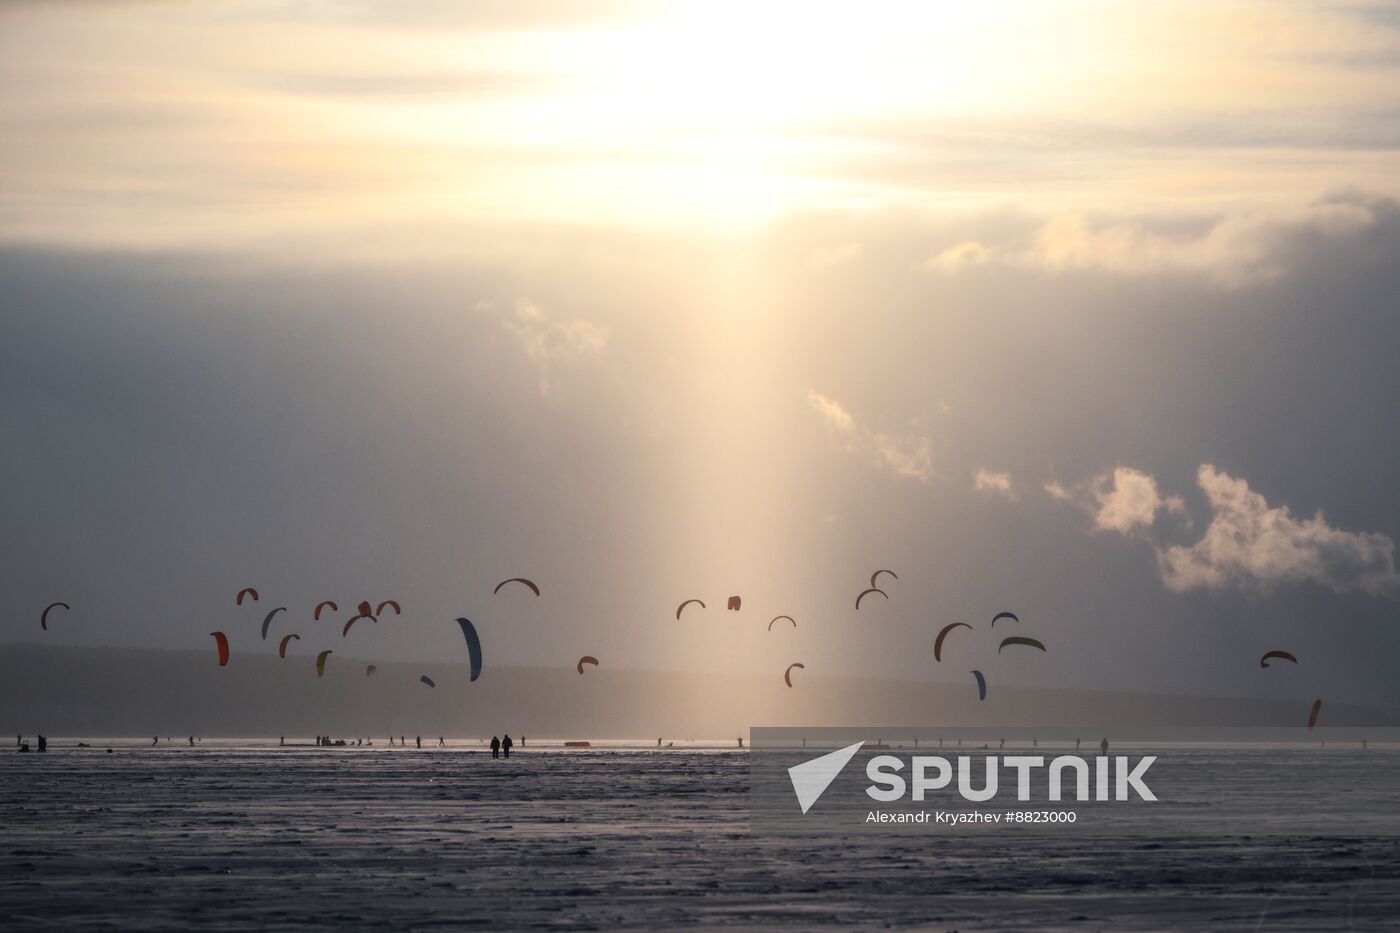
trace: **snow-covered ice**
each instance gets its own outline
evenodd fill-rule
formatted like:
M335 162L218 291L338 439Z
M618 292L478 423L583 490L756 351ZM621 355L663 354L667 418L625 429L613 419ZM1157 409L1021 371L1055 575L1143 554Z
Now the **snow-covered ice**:
M8 930L390 928L670 928L695 924L736 928L909 927L939 929L1255 929L1392 928L1400 914L1400 842L1393 838L1165 838L1160 840L1033 837L953 840L868 837L831 840L753 836L748 829L748 754L728 748L609 746L578 752L532 742L508 760L495 760L475 742L438 749L425 737L424 748L277 748L274 743L141 744L93 739L86 750L56 739L49 754L0 755L0 928Z

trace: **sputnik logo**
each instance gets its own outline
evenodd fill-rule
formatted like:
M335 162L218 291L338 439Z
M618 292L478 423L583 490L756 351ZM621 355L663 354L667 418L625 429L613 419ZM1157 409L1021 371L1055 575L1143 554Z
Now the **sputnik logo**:
M857 742L851 745L791 767L788 772L803 815L807 813L841 772L864 743Z

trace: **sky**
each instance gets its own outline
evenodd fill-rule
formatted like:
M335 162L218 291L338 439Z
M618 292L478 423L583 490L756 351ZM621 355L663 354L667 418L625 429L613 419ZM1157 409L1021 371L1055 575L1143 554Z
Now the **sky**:
M207 648L213 627L254 652L264 606L286 605L308 634L364 659L435 660L462 652L455 616L471 616L500 663L568 668L584 653L619 669L780 672L791 662L856 677L964 682L971 667L1025 686L1398 701L1400 446L1397 291L1400 272L1400 14L1365 3L726 4L151 2L9 3L0 12L0 501L7 600L0 643ZM309 610L323 600L398 599L406 611L347 642ZM997 654L990 618L1011 609L1048 650ZM932 659L937 629L959 620L975 626L951 664ZM491 587L515 574L537 580L541 598ZM43 633L37 612L58 598L74 608ZM883 566L889 599L853 600ZM1259 655L1288 649L1301 663L1260 670ZM265 597L252 611L232 601L249 584ZM779 612L799 620L791 631L763 627Z

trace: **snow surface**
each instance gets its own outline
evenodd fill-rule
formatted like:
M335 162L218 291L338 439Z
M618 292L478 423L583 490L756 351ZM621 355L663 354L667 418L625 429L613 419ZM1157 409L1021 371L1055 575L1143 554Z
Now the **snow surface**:
M410 748L276 748L276 742L167 742L90 740L91 749L55 739L48 754L0 754L0 929L169 930L540 928L671 928L698 924L731 928L1112 929L1392 929L1400 915L1400 842L1393 838L1164 838L1160 840L1034 837L919 840L877 837L820 840L762 837L749 834L748 754L718 745L661 750L630 743L574 752L534 740L507 760L495 760L474 741Z

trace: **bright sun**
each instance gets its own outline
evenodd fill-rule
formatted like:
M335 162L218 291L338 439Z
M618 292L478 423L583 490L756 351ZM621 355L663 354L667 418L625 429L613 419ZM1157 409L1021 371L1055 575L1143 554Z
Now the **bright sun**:
M1030 59L1016 53L1018 42L1051 26L1015 3L987 8L913 3L881 8L878 16L851 8L782 3L755 5L690 4L664 7L659 16L616 29L577 32L514 49L514 62L546 76L529 102L470 113L471 134L497 137L503 145L577 154L543 172L534 172L510 196L549 214L609 215L614 219L665 223L667 217L741 222L762 219L797 203L858 199L872 192L829 168L899 146L898 139L872 140L867 129L877 122L911 127L932 118L1026 106L1012 90L1023 85ZM476 200L480 187L470 178L463 196Z

